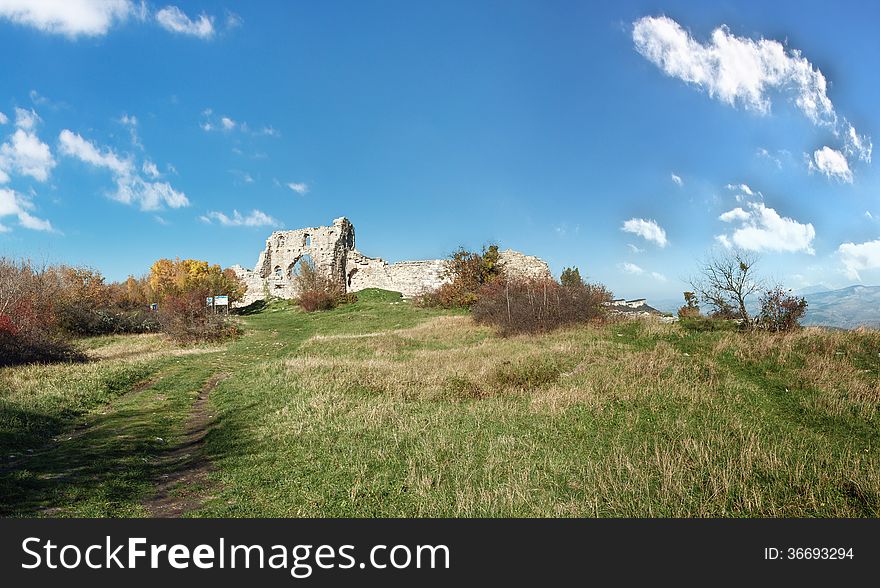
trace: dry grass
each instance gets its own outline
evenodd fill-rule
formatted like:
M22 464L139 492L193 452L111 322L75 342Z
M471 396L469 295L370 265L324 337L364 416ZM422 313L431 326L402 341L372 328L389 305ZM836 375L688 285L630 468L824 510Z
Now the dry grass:
M413 328L310 338L293 357L267 365L261 383L275 395L276 408L259 424L259 443L278 448L276 467L305 468L311 487L304 493L279 489L272 499L288 505L286 511L261 503L270 513L290 515L539 516L863 516L880 514L880 457L870 439L878 402L876 374L857 366L878 341L872 336L807 331L783 336L731 333L688 333L673 325L646 322L571 329L545 335L497 338L465 317L440 317ZM803 389L790 399L775 396L777 377ZM831 427L804 410L847 418Z

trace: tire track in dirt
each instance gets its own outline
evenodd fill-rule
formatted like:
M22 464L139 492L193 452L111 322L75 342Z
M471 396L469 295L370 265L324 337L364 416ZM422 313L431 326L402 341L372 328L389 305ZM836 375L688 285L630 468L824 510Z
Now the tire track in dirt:
M208 476L214 467L204 453L205 438L214 424L214 419L209 410L209 396L219 383L229 377L229 373L218 373L209 378L200 390L197 398L191 407L184 434L180 442L162 457L159 466L162 472L157 478L155 494L142 504L151 516L165 518L182 516L199 508L209 496L213 485Z

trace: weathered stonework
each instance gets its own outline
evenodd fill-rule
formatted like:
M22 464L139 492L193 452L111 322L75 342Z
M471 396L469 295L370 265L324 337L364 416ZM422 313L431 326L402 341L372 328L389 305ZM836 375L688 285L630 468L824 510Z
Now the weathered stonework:
M382 259L365 256L356 249L354 227L349 220L343 217L334 220L332 226L307 228L290 231L276 231L270 235L254 269L249 270L238 265L231 267L247 286L247 293L239 305L246 305L269 296L291 299L297 296L293 272L299 262L306 256L310 257L318 271L340 285L345 292L355 292L368 288L378 288L399 292L406 296L415 296L437 288L445 282L446 260L407 261L388 263ZM538 278L551 277L549 267L543 260L508 249L500 253L500 260L508 274L523 277Z

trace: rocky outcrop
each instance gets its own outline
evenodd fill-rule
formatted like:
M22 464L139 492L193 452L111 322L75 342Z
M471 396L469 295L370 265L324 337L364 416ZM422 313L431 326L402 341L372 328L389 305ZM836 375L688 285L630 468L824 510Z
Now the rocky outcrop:
M267 240L265 249L260 253L256 267L252 271L237 265L231 268L247 286L247 293L239 305L245 305L272 296L291 299L297 296L294 272L301 260L310 259L316 270L338 284L345 292L355 292L368 288L378 288L400 292L405 296L415 296L437 288L449 279L445 275L446 261L439 259L389 263L380 258L369 257L356 250L354 227L348 219L343 217L334 220L331 226L273 232ZM509 275L538 279L551 277L548 265L541 259L508 249L500 253L500 261Z

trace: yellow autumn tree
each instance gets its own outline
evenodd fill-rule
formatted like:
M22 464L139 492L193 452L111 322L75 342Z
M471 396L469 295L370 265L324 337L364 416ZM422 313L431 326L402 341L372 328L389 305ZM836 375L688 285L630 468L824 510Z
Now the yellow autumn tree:
M159 301L169 296L176 296L197 291L201 291L211 295L227 295L232 302L239 300L245 294L245 287L230 269L223 270L218 264L212 265L206 261L191 259L178 259L173 260L165 259L157 260L151 267L148 283L150 289Z

